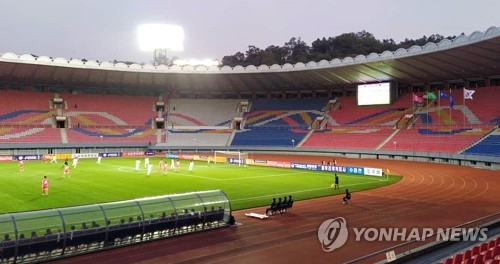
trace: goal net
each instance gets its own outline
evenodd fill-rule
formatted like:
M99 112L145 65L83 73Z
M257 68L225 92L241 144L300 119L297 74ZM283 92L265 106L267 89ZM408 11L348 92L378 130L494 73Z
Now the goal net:
M245 161L248 157L248 153L242 153L239 151L215 151L214 154L214 163L216 164L221 163L236 164L239 166L245 165L246 163Z

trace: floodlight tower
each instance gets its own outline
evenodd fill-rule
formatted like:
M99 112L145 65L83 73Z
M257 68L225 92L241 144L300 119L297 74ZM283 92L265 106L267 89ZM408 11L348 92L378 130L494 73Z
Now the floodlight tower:
M138 30L139 46L142 51L153 51L153 64L156 66L162 64L168 65L167 50L176 51L183 51L184 32L182 27L176 25L160 24L147 24L139 26Z

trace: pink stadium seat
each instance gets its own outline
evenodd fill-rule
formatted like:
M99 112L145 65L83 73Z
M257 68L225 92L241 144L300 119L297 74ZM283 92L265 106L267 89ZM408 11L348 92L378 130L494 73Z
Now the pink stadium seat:
M458 254L454 256L453 260L453 264L458 264L462 262L463 256L462 254Z
M465 252L463 255L463 259L464 261L469 260L473 259L472 258L472 250L470 249L466 251Z
M453 259L451 258L449 258L447 259L441 263L445 264L452 264L453 263Z

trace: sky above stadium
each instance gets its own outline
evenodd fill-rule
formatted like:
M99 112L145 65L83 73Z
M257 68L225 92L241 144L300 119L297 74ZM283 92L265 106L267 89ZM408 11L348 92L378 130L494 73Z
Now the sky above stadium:
M115 0L0 0L0 53L13 52L19 55L25 53L58 57L100 60L118 60L151 63L153 53L140 51L137 36L137 26L147 23L167 23L181 25L185 33L184 52L170 53L179 57L200 59L209 58L221 59L225 55L231 55L239 51L245 52L250 44L263 48L272 45L282 45L292 37L300 37L309 45L317 38L336 36L340 34L365 30L375 35L377 39L392 38L397 42L409 38L418 38L436 33L447 36L471 33L476 30L484 31L491 26L500 26L498 15L500 0L420 0L416 1L386 0L373 1L351 0L251 0L214 0L210 1L194 0L175 1L165 0L145 0L137 1Z

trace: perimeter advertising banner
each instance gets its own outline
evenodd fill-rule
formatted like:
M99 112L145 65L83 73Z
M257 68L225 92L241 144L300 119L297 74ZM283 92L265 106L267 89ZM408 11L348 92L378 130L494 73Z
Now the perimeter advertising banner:
M317 171L324 171L339 172L351 174L363 175L378 176L382 176L382 169L378 168L352 167L354 166L344 166L322 165L316 164L300 163L291 163L291 169L299 169Z
M0 156L0 161L11 161L13 160L13 156Z
M242 165L246 164L245 159L229 158L227 158L227 163L236 164L242 164Z
M110 153L99 153L99 156L106 157L122 157L122 152L114 152Z
M173 159L179 159L179 155L177 154L172 154L168 153L170 154L166 154L166 158Z
M13 160L40 160L42 159L42 155L14 155L13 158Z
M97 158L99 155L99 153L81 153L79 154L73 154L73 158L84 158L82 159L91 158Z
M379 168L371 168L365 167L364 169L364 173L365 175L378 176L383 176L382 173L383 175L383 170Z
M130 157L139 156L143 156L145 153L141 151L138 151L134 152L125 152L124 151L123 156L132 156Z

